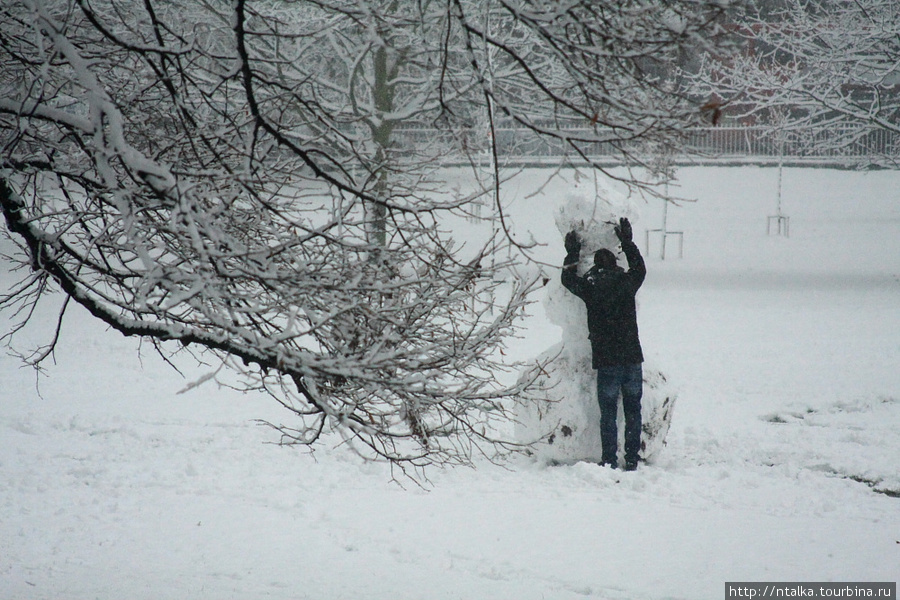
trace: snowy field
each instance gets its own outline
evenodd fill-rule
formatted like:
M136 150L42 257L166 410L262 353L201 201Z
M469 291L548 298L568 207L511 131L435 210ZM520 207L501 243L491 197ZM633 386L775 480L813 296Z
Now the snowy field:
M345 451L324 446L313 456L271 444L276 435L253 420L287 418L269 400L206 386L178 394L202 369L182 378L147 351L80 315L64 328L57 358L40 379L10 356L0 355L0 599L195 599L516 600L722 598L726 581L898 581L900 562L900 173L785 169L782 207L791 220L791 238L766 234L766 219L776 211L777 169L741 168L680 168L676 193L693 200L669 211L668 228L684 232L684 258L670 244L665 262L652 246L638 313L644 349L681 391L667 445L655 463L628 474L584 463L552 468L521 458L508 465L431 472L428 489L392 483L388 466L362 463ZM534 196L537 174L525 173L510 186L519 230L531 229L537 240L553 244L538 254L557 265L564 255L552 218L560 197L591 188L582 180L559 178ZM535 356L559 340L560 330L547 322L538 305L523 338L510 349L521 357ZM639 203L634 228L643 251L643 230L661 227L661 203ZM0 286L12 279L0 268Z

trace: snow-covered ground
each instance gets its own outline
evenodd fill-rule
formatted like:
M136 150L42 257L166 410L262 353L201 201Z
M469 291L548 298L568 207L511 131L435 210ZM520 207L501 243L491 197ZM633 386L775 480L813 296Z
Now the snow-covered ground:
M393 484L388 466L362 463L341 449L322 448L313 456L272 444L274 433L253 420L287 418L269 400L206 386L177 394L188 384L147 350L138 358L136 341L122 338L80 315L64 328L55 362L39 380L12 357L0 355L0 597L11 599L390 599L692 599L724 597L725 581L896 581L900 572L900 198L900 173L785 169L783 184L784 213L790 216L791 238L766 234L766 217L775 213L777 169L741 168L681 168L676 192L695 201L669 210L668 228L684 232L684 259L671 244L664 262L651 247L648 278L639 296L639 321L645 350L681 390L668 442L656 463L629 474L583 463L551 468L522 458L508 465L431 472L429 489ZM509 189L523 198L514 207L520 226L551 245L538 254L557 264L564 256L552 218L558 201L573 190L587 194L585 181L562 177L530 199L538 176L526 172ZM511 349L521 357L535 356L560 339L538 305L523 338ZM661 203L638 204L635 234L661 226ZM0 285L12 279L0 268Z

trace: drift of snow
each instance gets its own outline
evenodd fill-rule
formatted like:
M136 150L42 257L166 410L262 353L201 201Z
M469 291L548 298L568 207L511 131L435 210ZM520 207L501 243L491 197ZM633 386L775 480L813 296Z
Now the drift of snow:
M0 596L11 599L308 598L424 599L513 598L518 600L722 598L725 581L896 581L900 559L900 368L900 173L784 169L783 210L791 219L791 237L766 236L766 218L775 210L776 168L680 168L677 195L698 200L669 210L668 227L684 232L684 259L659 261L658 249L644 249L649 274L640 294L638 317L647 360L661 365L680 393L666 448L634 474L583 464L550 468L524 457L508 465L431 472L430 490L393 484L388 466L360 462L344 449L324 447L313 456L272 444L275 434L254 421L287 419L268 399L202 385L178 395L186 384L149 351L139 360L134 341L108 331L83 314L64 328L56 361L36 388L34 374L12 357L0 355ZM544 173L527 171L508 187L518 232L546 244L536 257L558 266L565 254L552 215L572 193L591 196L583 180L566 171L532 197ZM536 303L526 331L509 352L525 360L562 341L562 331ZM635 240L660 224L660 203L635 204ZM55 327L50 310L44 332L33 332L35 344ZM186 372L188 382L203 378L203 369ZM12 277L0 268L3 285Z

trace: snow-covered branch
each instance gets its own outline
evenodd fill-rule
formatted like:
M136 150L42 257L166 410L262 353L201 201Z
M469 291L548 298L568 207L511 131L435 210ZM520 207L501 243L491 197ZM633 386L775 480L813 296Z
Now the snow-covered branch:
M829 130L828 142L837 153L843 148L854 148L853 154L866 156L857 166L896 165L900 141L900 17L895 3L888 0L862 2L787 0L779 3L760 2L758 8L737 15L735 28L745 43L743 53L726 61L709 60L701 76L700 93L708 95L712 102L724 107L731 118L772 125L775 134L788 136L793 144L823 144L816 131ZM859 147L868 148L868 153L860 152Z
M655 7L643 2L451 0L420 2L398 0L202 3L174 0L124 3L107 0L13 0L0 7L0 207L29 272L0 302L0 306L27 322L38 299L59 293L119 332L149 339L162 351L214 355L244 389L263 389L289 410L295 421L279 427L286 442L310 444L335 433L362 454L406 464L465 463L476 453L495 454L515 445L497 432L533 382L526 377L513 384L502 348L543 279L537 268L522 268L511 249L513 228L498 200L502 177L496 138L488 135L502 118L521 124L540 137L564 140L576 154L593 134L571 134L573 122L606 141L644 139L674 140L698 109L681 91L669 59L688 48L703 49L714 39L723 3L683 0ZM486 196L497 204L463 244L450 235ZM439 170L466 160L478 185L464 191L449 190ZM437 132L433 139L415 141L396 132L423 123Z

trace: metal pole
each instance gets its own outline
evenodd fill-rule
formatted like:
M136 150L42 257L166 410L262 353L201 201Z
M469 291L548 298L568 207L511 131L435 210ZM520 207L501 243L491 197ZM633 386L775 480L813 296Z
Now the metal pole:
M782 186L783 164L783 142L782 145L782 150L778 168L777 193L777 211L776 213L778 217L782 217Z
M667 230L667 217L669 202L669 184L667 179L665 183L665 188L663 212L662 227L661 254L661 260L665 260L666 240Z

